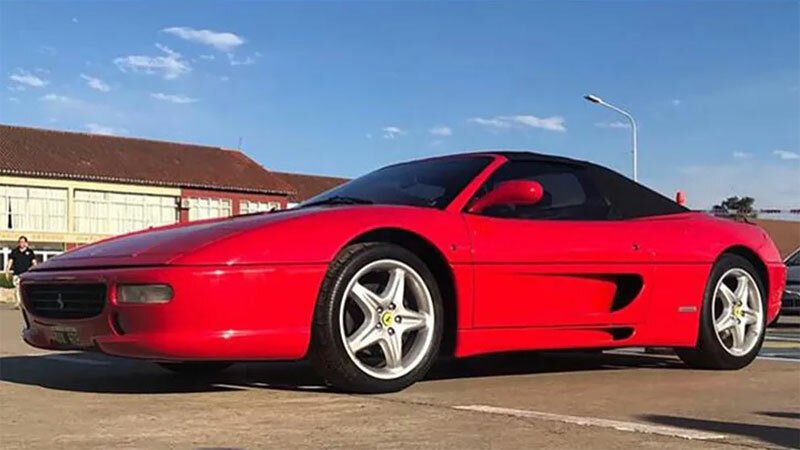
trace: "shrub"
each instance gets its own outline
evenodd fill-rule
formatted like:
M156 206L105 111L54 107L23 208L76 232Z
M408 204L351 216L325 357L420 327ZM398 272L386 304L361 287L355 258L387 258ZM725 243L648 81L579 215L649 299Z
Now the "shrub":
M5 273L0 273L0 288L14 288L12 278L10 277L6 277Z

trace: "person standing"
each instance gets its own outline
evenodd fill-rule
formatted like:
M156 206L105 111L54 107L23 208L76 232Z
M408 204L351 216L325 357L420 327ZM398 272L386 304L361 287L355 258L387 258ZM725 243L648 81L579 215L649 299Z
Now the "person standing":
M18 240L18 246L11 252L5 268L5 274L7 278L11 277L15 288L15 301L12 307L18 308L21 302L20 283L20 276L27 271L37 263L34 251L28 247L28 239L24 236L20 236Z

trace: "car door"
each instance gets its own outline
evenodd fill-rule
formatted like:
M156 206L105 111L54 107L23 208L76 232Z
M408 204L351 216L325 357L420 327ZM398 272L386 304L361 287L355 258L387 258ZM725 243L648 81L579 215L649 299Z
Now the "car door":
M473 324L477 328L634 324L643 318L646 311L647 283L650 267L651 252L638 241L642 231L636 223L617 217L613 208L594 186L584 167L578 164L543 161L527 161L511 160L494 173L476 195L476 199L503 181L516 180L531 180L539 182L544 189L543 199L534 206L498 205L478 214L465 213L464 217L472 239L475 283Z

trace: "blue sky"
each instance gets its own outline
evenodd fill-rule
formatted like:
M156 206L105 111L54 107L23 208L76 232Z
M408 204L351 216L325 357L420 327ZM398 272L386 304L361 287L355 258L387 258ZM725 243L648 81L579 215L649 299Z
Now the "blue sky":
M240 136L243 149L267 168L353 177L386 163L432 155L487 148L531 149L592 160L630 174L629 131L615 113L582 100L583 94L594 93L633 112L640 124L640 180L671 196L679 189L686 190L691 206L706 207L726 195L754 195L760 207L800 207L800 2L515 2L426 3L416 2L279 3L261 2L0 2L0 122L14 124L236 147Z

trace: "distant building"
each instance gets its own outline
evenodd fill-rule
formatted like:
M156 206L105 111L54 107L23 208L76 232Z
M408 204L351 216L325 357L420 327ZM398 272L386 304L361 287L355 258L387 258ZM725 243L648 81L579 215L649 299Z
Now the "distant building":
M288 207L292 207L323 192L327 191L347 182L351 180L345 178L300 174L296 173L278 172L274 172L288 182L295 189L294 193L290 194L288 201Z
M27 235L34 249L44 258L77 246L111 236L161 225L285 208L326 185L328 178L296 174L277 174L267 170L240 151L208 146L0 125L0 249L3 264L20 235ZM301 183L299 188L293 187L292 182Z

